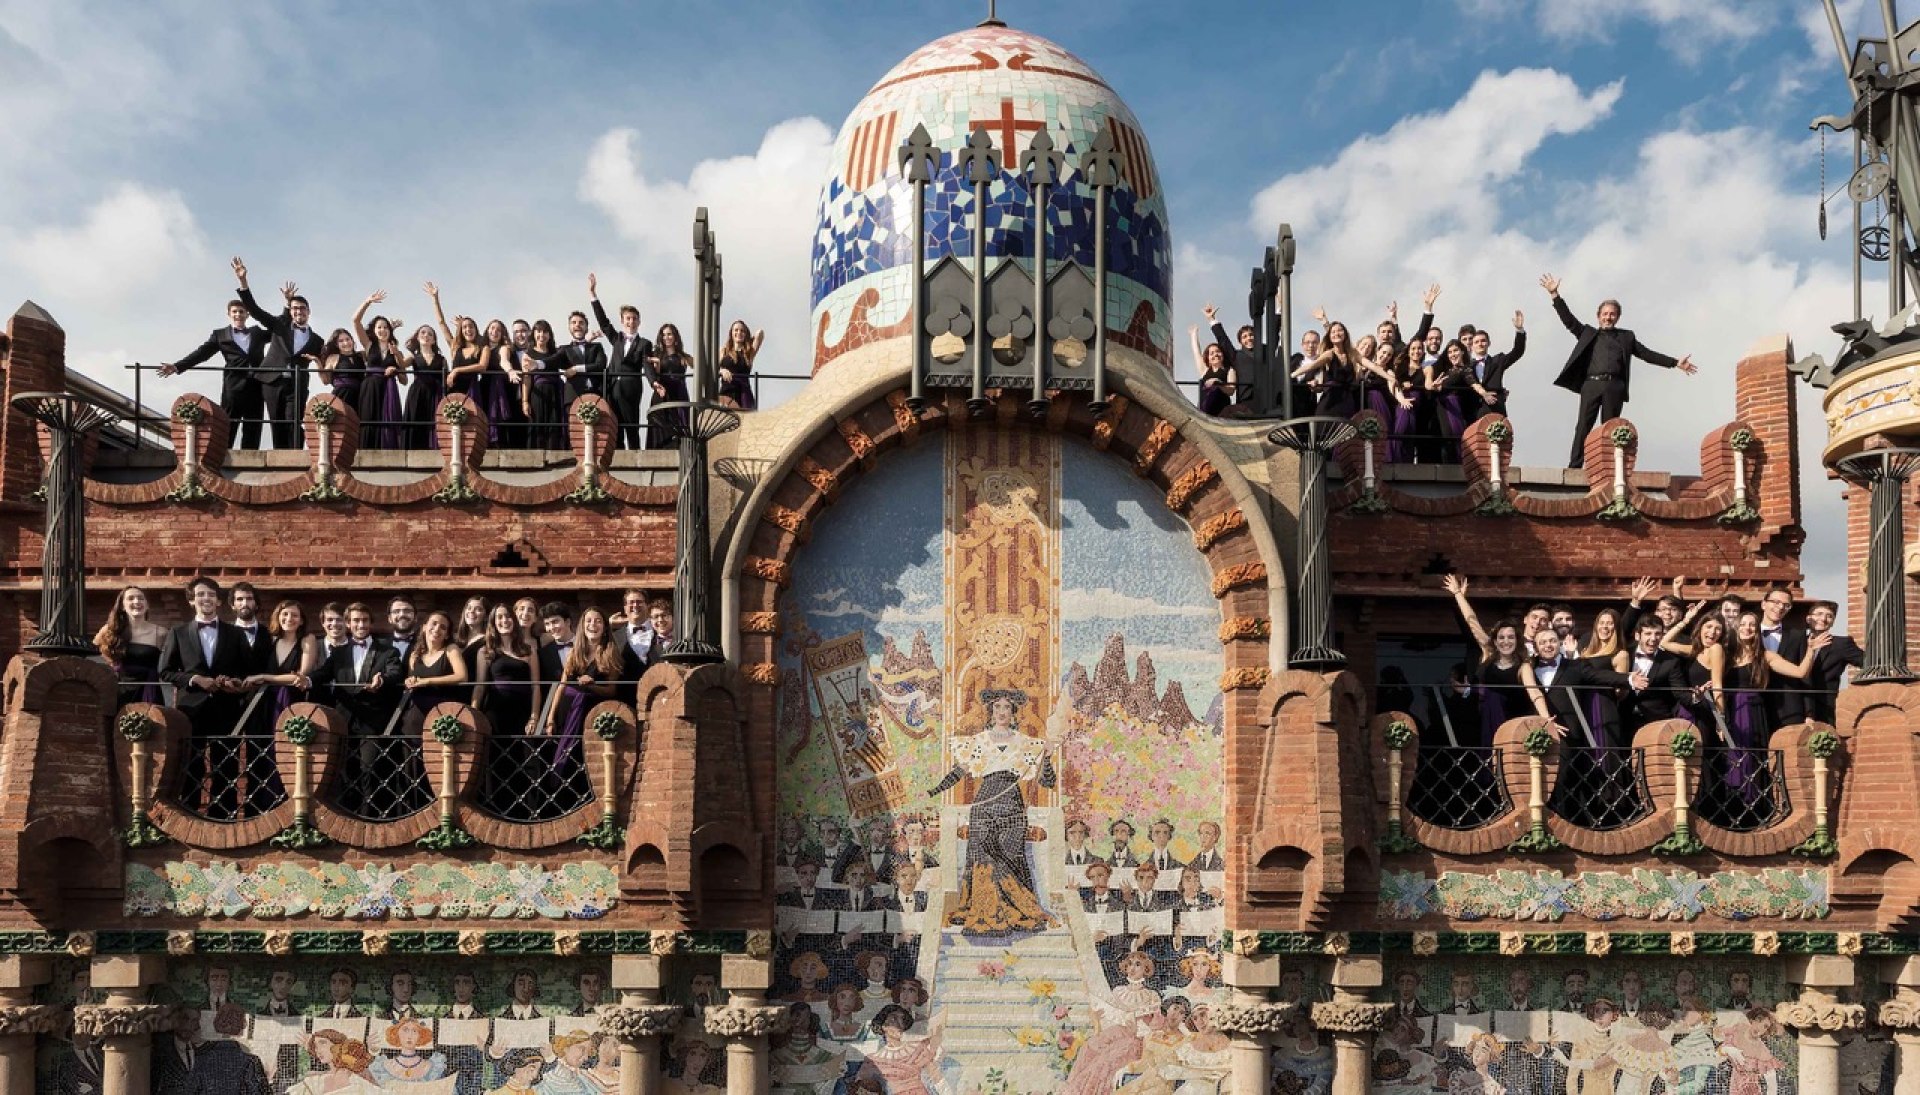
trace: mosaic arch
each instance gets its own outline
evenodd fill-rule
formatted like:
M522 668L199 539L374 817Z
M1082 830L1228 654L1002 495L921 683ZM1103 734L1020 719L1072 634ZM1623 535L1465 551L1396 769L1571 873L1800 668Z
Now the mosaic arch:
M1048 431L980 429L942 432L852 483L792 560L792 584L780 599L775 996L792 1007L799 1032L774 1054L774 1089L906 1091L1103 1092L1144 1051L1139 1024L1206 1009L1220 998L1224 714L1219 610L1206 560L1160 490L1115 458Z
M990 132L1001 159L999 178L989 186L986 211L989 255L1029 257L1030 195L1018 171L1019 155L1044 124L1069 164L1069 180L1051 193L1047 211L1052 257L1093 264L1092 190L1080 184L1076 164L1098 132L1111 127L1123 164L1123 185L1114 192L1109 220L1109 323L1114 340L1169 365L1171 361L1170 318L1172 247L1165 199L1140 122L1103 78L1079 58L1044 38L1004 26L979 26L940 38L916 51L881 78L849 115L835 143L829 179L823 185L812 255L814 369L870 342L905 335L916 227L912 223L912 191L898 165L898 148L916 124L925 124L939 153L939 167L927 196L926 248L930 263L948 255L971 258L972 187L956 165L956 155L976 129Z

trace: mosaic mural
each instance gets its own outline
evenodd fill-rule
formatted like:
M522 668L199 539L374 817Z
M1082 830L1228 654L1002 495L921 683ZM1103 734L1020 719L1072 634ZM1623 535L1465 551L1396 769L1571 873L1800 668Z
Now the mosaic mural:
M1197 1030L1220 995L1222 718L1217 605L1189 532L1152 488L1115 461L1047 434L975 430L903 454L846 494L803 551L784 605L778 838L775 996L793 1007L796 1033L773 1057L776 1091L1107 1092L1174 1012ZM1208 1086L1225 1074L1225 1048L1193 1065Z
M1705 876L1686 870L1635 869L1629 872L1584 871L1570 878L1556 870L1499 870L1485 874L1449 871L1434 877L1411 871L1383 871L1380 893L1381 914L1387 919L1414 920L1437 914L1459 920L1505 919L1555 923L1569 914L1602 921L1626 919L1691 922L1704 914L1740 921L1765 918L1809 920L1826 918L1829 910L1827 872L1819 869L1767 869L1755 871L1724 871Z
M832 174L823 188L811 263L815 368L876 338L905 334L916 228L912 223L912 189L901 173L897 150L916 124L925 124L939 152L939 168L928 190L924 230L929 264L947 256L972 257L973 186L957 166L956 154L975 130L989 131L1002 169L987 191L987 254L1030 259L1030 196L1018 170L1020 155L1042 125L1048 127L1069 168L1067 181L1052 191L1047 209L1051 257L1093 265L1093 191L1079 184L1077 163L1097 133L1111 126L1122 161L1123 184L1113 192L1109 221L1109 325L1120 342L1169 363L1172 248L1164 199L1140 124L1110 86L1080 59L1046 39L1005 27L976 27L939 39L915 52L880 80L848 117L835 143Z
M532 1092L542 1095L591 1095L619 1089L618 1046L598 1033L596 1009L615 1000L608 988L609 960L544 958L524 963L498 958L427 958L405 963L362 958L289 961L181 959L169 965L167 982L151 990L150 1002L180 1005L174 1030L154 1041L153 1090L219 1092L228 1095L402 1092L406 1095L475 1095ZM725 1055L719 1041L701 1033L693 1012L703 1005L721 1003L716 960L675 962L679 977L668 998L688 1009L681 1033L667 1040L673 1092L723 1091ZM84 1037L40 1039L38 1091L86 1095L101 1090L99 1047ZM83 960L58 962L46 1001L100 1003Z
M1374 1049L1373 1090L1391 1095L1794 1095L1797 1090L1797 1041L1771 1017L1775 1003L1791 997L1777 964L1731 958L1672 961L1615 959L1593 966L1577 960L1444 960L1409 958L1388 962L1386 997L1395 1008ZM1330 1095L1333 1071L1332 1047L1302 1016L1276 1042L1273 1091L1287 1095ZM1891 1053L1883 1031L1842 1032L1840 1091L1850 1095L1891 1094ZM1286 972L1280 997L1308 1001L1326 998L1326 989L1296 967ZM1870 987L1863 984L1852 997L1863 1002Z
M555 865L446 861L394 865L382 863L209 862L166 862L160 869L132 863L126 869L125 912L136 917L169 915L271 919L306 916L360 920L429 918L448 919L598 919L611 909L618 899L618 882L611 867L601 862L578 862Z

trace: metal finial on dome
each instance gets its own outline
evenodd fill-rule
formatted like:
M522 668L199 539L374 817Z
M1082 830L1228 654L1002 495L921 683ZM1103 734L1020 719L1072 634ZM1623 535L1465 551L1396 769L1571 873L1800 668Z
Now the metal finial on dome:
M988 0L989 10L987 18L977 25L984 27L1003 27L1007 24L997 17L997 0Z

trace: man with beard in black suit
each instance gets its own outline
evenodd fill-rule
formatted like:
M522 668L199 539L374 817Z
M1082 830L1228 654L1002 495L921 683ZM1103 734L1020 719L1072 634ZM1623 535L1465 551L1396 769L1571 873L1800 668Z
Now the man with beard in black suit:
M264 403L260 383L264 358L269 346L269 332L247 324L248 309L241 300L233 300L227 304L228 326L215 329L203 344L175 362L163 363L157 373L162 379L189 370L219 354L224 367L220 403L229 418L227 444L232 449L237 438L248 448L259 448Z

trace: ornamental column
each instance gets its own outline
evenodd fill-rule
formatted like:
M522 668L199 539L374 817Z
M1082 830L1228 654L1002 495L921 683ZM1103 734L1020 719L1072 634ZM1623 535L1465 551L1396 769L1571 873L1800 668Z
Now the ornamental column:
M1375 1036L1384 1027L1392 1012L1392 1004L1368 1002L1368 991L1384 984L1383 965L1378 957L1336 959L1331 981L1334 991L1333 1000L1312 1005L1312 1018L1316 1029L1332 1033L1335 1047L1335 1064L1331 1095L1366 1095L1371 1089L1371 1069Z
M1877 1024L1889 1030L1896 1050L1893 1095L1920 1095L1920 958L1884 959L1879 978L1894 991L1878 1005L1874 1019Z
M44 956L13 955L0 958L0 1095L28 1095L35 1090L35 1056L37 1035L54 1032L65 1017L65 1009L57 1005L32 1003L34 988L49 982L51 974L50 958Z
M620 1045L620 1095L659 1095L663 1087L662 1037L676 1031L685 1014L681 1006L659 1003L662 984L661 958L651 955L615 955L610 986L621 994L621 1003L600 1010L600 1029Z
M1865 1025L1865 1009L1862 1005L1839 1003L1837 992L1853 985L1853 960L1837 956L1814 956L1795 960L1788 968L1787 982L1802 986L1798 999L1780 1002L1775 1009L1775 1020L1798 1035L1799 1091L1802 1095L1840 1095L1839 1031L1858 1031Z
M1905 489L1909 478L1920 464L1920 450L1897 448L1870 449L1837 462L1834 469L1849 482L1869 489L1869 541L1867 567L1865 665L1854 675L1855 682L1913 680L1914 674L1907 664L1907 645L1904 558Z
M101 1095L151 1095L150 1060L153 1035L171 1027L172 1006L144 1003L148 988L164 980L164 962L160 955L95 957L91 964L91 985L105 992L106 1002L100 1005L83 1005L74 1007L74 1032L77 1039L83 1037L95 1040L101 1049Z
M1280 1033L1284 1023L1298 1015L1299 1005L1271 1003L1270 993L1279 984L1280 964L1278 956L1228 953L1223 956L1222 979L1230 994L1229 1004L1212 1009L1213 1027L1231 1038L1231 1068L1228 1095L1267 1095L1271 1084L1271 1052L1274 1036Z
M768 1036L778 1030L786 1015L786 1007L766 1005L765 998L771 979L771 962L766 956L751 954L722 956L721 987L730 993L727 1006L707 1008L704 1016L705 1032L725 1039L727 1052L726 1095L758 1095L770 1089ZM749 951L770 949L770 933L749 932Z

